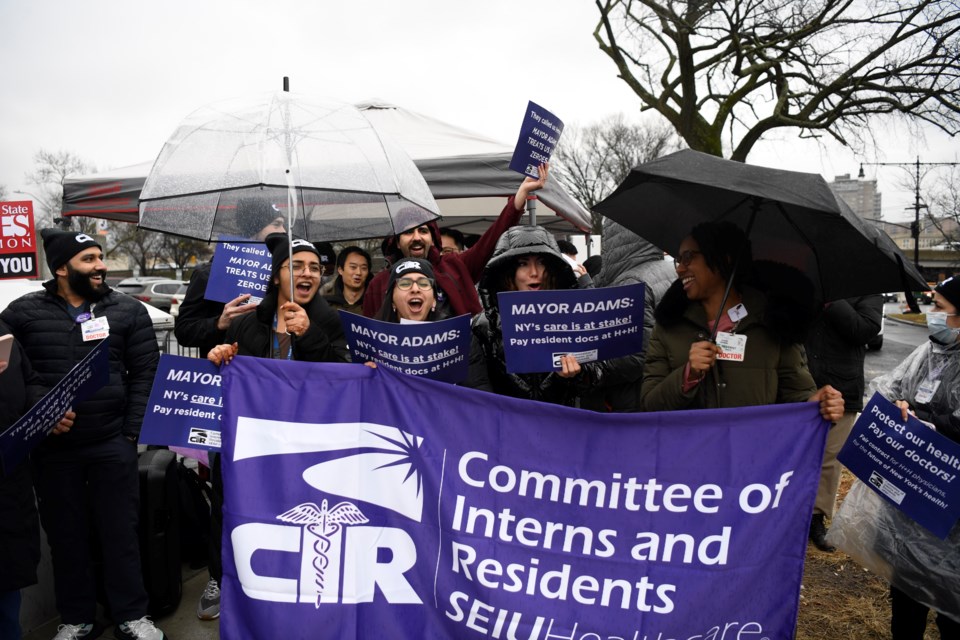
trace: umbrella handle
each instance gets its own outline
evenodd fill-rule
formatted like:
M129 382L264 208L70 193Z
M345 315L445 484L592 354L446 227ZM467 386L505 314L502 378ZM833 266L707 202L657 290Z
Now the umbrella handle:
M736 275L741 262L749 242L749 237L756 218L757 213L762 203L762 199L758 197L753 197L751 211L745 232L746 242L740 247L736 256L731 273L727 280L726 286L710 335L710 341L715 343L720 321Z
M287 204L288 222L287 226L289 257L288 268L289 280L289 299L292 303L295 299L294 294L293 260L292 261L293 249L293 233L292 231L293 223L297 218L297 208L296 189L294 183L292 173L289 168L286 171L286 178L288 187L287 196Z

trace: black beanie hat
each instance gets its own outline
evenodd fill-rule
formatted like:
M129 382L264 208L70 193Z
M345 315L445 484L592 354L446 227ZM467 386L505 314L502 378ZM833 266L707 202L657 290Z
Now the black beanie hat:
M943 281L935 287L935 291L948 300L960 313L960 277L954 276Z
M283 262L292 255L303 252L311 252L319 258L319 253L313 243L303 239L294 237L292 244L292 254L291 254L287 233L272 233L267 236L265 240L266 245L272 256L271 273L270 285L278 275Z
M266 198L258 197L242 197L236 203L236 221L238 229L244 237L253 238L265 227L277 218L285 215L277 204Z
M328 273L332 270L336 263L337 259L337 255L331 243L329 242L320 242L315 244L322 267L323 266L327 268Z
M64 231L51 228L40 230L47 262L51 271L54 272L80 252L91 247L96 247L102 250L102 246L92 237L86 234L73 231Z
M391 268L387 291L392 291L397 280L401 277L409 273L421 273L435 283L435 277L433 267L429 261L421 258L403 258L394 265Z

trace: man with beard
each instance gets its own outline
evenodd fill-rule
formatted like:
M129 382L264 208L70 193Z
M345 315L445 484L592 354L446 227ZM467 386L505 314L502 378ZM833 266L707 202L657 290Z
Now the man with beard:
M346 342L338 316L318 293L322 270L319 254L314 245L306 240L294 238L291 245L286 234L271 234L265 239L272 256L271 280L265 296L254 312L233 321L226 332L226 343L214 347L208 354L208 359L218 365L229 362L236 354L267 358L320 362L350 362ZM291 300L291 283L293 288L293 296Z
M23 347L46 390L54 386L103 339L109 341L110 374L108 384L75 408L76 418L70 432L44 440L33 452L40 517L51 547L57 608L62 621L56 640L97 638L104 630L96 621L97 590L91 552L95 543L103 561L107 603L116 626L114 636L120 640L138 639L163 640L164 634L146 617L148 600L143 584L137 528L139 505L137 441L159 356L155 334L147 311L139 301L108 288L101 246L89 235L45 228L41 233L49 267L55 276L40 290L14 300L0 316Z
M435 221L414 226L403 224L403 209L399 213L398 228L405 229L401 233L387 238L383 243L382 250L390 265L394 264L402 258L421 258L429 261L436 275L438 308L449 309L452 315L477 314L483 310L475 287L501 236L508 229L516 225L524 211L528 197L535 191L542 188L547 183L549 164L540 164L538 179L526 177L515 194L508 202L497 219L471 248L461 253L442 253L442 241L438 225ZM366 317L376 318L389 285L390 268L378 273L370 282L364 297L363 310Z

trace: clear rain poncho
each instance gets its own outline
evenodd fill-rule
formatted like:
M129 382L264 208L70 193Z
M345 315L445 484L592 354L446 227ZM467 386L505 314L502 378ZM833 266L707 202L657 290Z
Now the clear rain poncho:
M827 539L854 558L861 565L879 575L917 601L960 622L960 523L954 524L946 540L941 540L887 502L865 484L858 480L846 497L830 529ZM960 442L957 430L960 425L960 344L944 347L929 340L916 349L892 371L871 381L871 391L879 392L890 401L907 400L920 419L935 424L940 433ZM932 371L931 379L941 381L928 404L917 402L918 389Z

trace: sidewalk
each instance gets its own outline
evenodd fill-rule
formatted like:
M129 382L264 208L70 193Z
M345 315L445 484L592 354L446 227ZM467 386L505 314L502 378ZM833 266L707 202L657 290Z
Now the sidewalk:
M184 569L183 595L179 607L173 614L156 620L157 625L170 640L219 640L219 621L200 621L196 615L196 605L209 577L206 568L199 571ZM24 636L24 640L50 640L56 635L60 620L56 620L34 630ZM111 627L100 637L108 640L113 638L113 628Z

